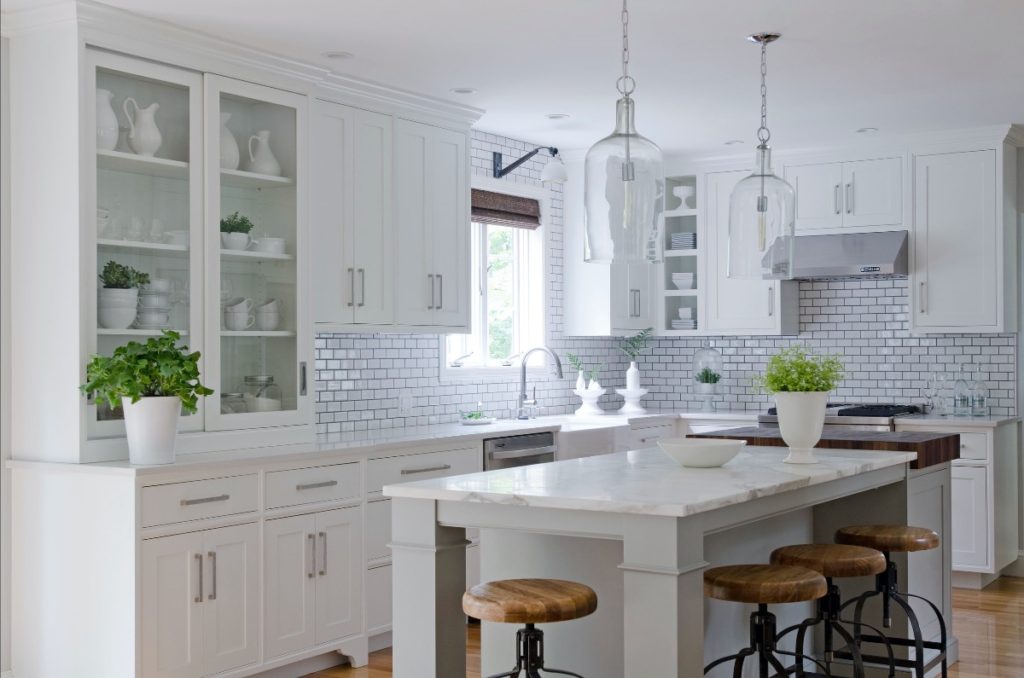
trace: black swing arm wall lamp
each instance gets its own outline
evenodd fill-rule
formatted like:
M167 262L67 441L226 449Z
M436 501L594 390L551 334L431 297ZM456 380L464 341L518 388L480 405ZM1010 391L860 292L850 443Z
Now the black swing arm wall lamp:
M546 150L552 156L542 170L541 181L562 183L567 180L567 171L558 153L558 149L554 147L538 147L515 161L506 167L503 167L503 155L499 152L493 152L493 178L502 178L514 171L536 155L539 151Z

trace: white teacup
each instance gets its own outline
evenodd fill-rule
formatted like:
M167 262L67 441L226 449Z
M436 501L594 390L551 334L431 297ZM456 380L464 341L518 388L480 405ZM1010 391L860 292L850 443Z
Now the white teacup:
M170 305L170 299L169 295L161 293L151 294L141 295L139 298L139 305L140 309L167 309Z
M171 231L166 231L163 235L165 242L170 245L179 246L186 246L188 243L188 238L189 232L186 230L173 230Z
M278 304L277 300L272 298L265 301L265 302L256 308L258 312L277 313L279 312Z
M246 312L231 312L225 311L224 318L225 325L228 330L237 331L246 330L252 327L255 322L255 318L253 314Z
M226 313L235 313L248 314L253 310L254 306L252 299L246 298L236 297L225 302L224 309Z
M256 326L259 330L270 331L276 330L279 326L280 322L280 314L276 312L266 312L261 310L256 313Z
M285 238L264 236L253 241L253 249L261 252L275 254L285 254Z
M163 325L168 323L170 314L166 311L159 311L145 308L138 310L137 322L146 325Z
M230 250L247 250L252 245L253 241L251 237L248 233L223 233L222 231L221 236L222 248Z
M165 293L171 292L172 288L172 282L170 279L156 278L151 278L149 283L142 286L142 289L148 292Z

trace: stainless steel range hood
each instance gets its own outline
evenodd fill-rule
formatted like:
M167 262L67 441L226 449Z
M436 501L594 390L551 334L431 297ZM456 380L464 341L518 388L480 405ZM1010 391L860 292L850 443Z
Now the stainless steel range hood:
M886 232L826 235L804 235L795 237L793 279L825 279L848 278L903 277L908 276L908 231L891 231ZM766 278L781 278L782 276L765 275Z

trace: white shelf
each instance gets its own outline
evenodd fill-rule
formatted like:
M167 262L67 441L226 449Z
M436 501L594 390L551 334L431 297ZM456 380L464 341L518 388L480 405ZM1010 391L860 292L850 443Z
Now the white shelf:
M236 170L221 169L221 180L224 185L243 188L274 188L294 185L294 181L288 177L268 175Z
M697 209L684 208L663 212L663 217L665 218L686 217L697 216L698 211Z
M696 296L698 291L697 289L687 289L683 290L675 289L666 289L664 293L666 297L687 297Z
M96 244L101 247L125 249L142 252L146 251L159 252L171 252L182 253L186 252L188 248L183 245L174 245L162 243L145 242L124 240L98 239Z
M124 329L115 329L97 328L97 335L102 336L149 337L153 337L160 336L164 330ZM187 336L188 332L184 330L169 328L165 330L176 332L182 336Z
M143 156L130 153L115 151L97 150L97 166L101 169L151 176L183 179L187 179L189 166L187 162L172 160L150 156Z
M220 333L222 337L277 337L284 338L296 336L296 332L288 330L276 330L272 331L252 330L242 330L238 331L222 330Z
M253 259L262 260L291 261L295 259L295 256L290 254L278 254L248 250L232 250L221 248L221 254L222 258L231 259Z
M691 249L665 249L663 253L665 257L682 257L695 256L699 253L699 249L695 248Z

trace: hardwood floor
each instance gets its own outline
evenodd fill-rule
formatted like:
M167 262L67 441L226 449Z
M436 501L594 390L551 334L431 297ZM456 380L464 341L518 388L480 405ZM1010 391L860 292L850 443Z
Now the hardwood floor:
M1024 578L1002 577L982 591L954 589L954 624L960 643L960 662L951 669L949 675L956 678L1021 678L1024 674ZM305 678L391 678L391 654L389 649L371 655L369 667L357 669L341 667L313 674ZM479 626L471 626L467 632L468 662L467 678L479 678L480 664Z

